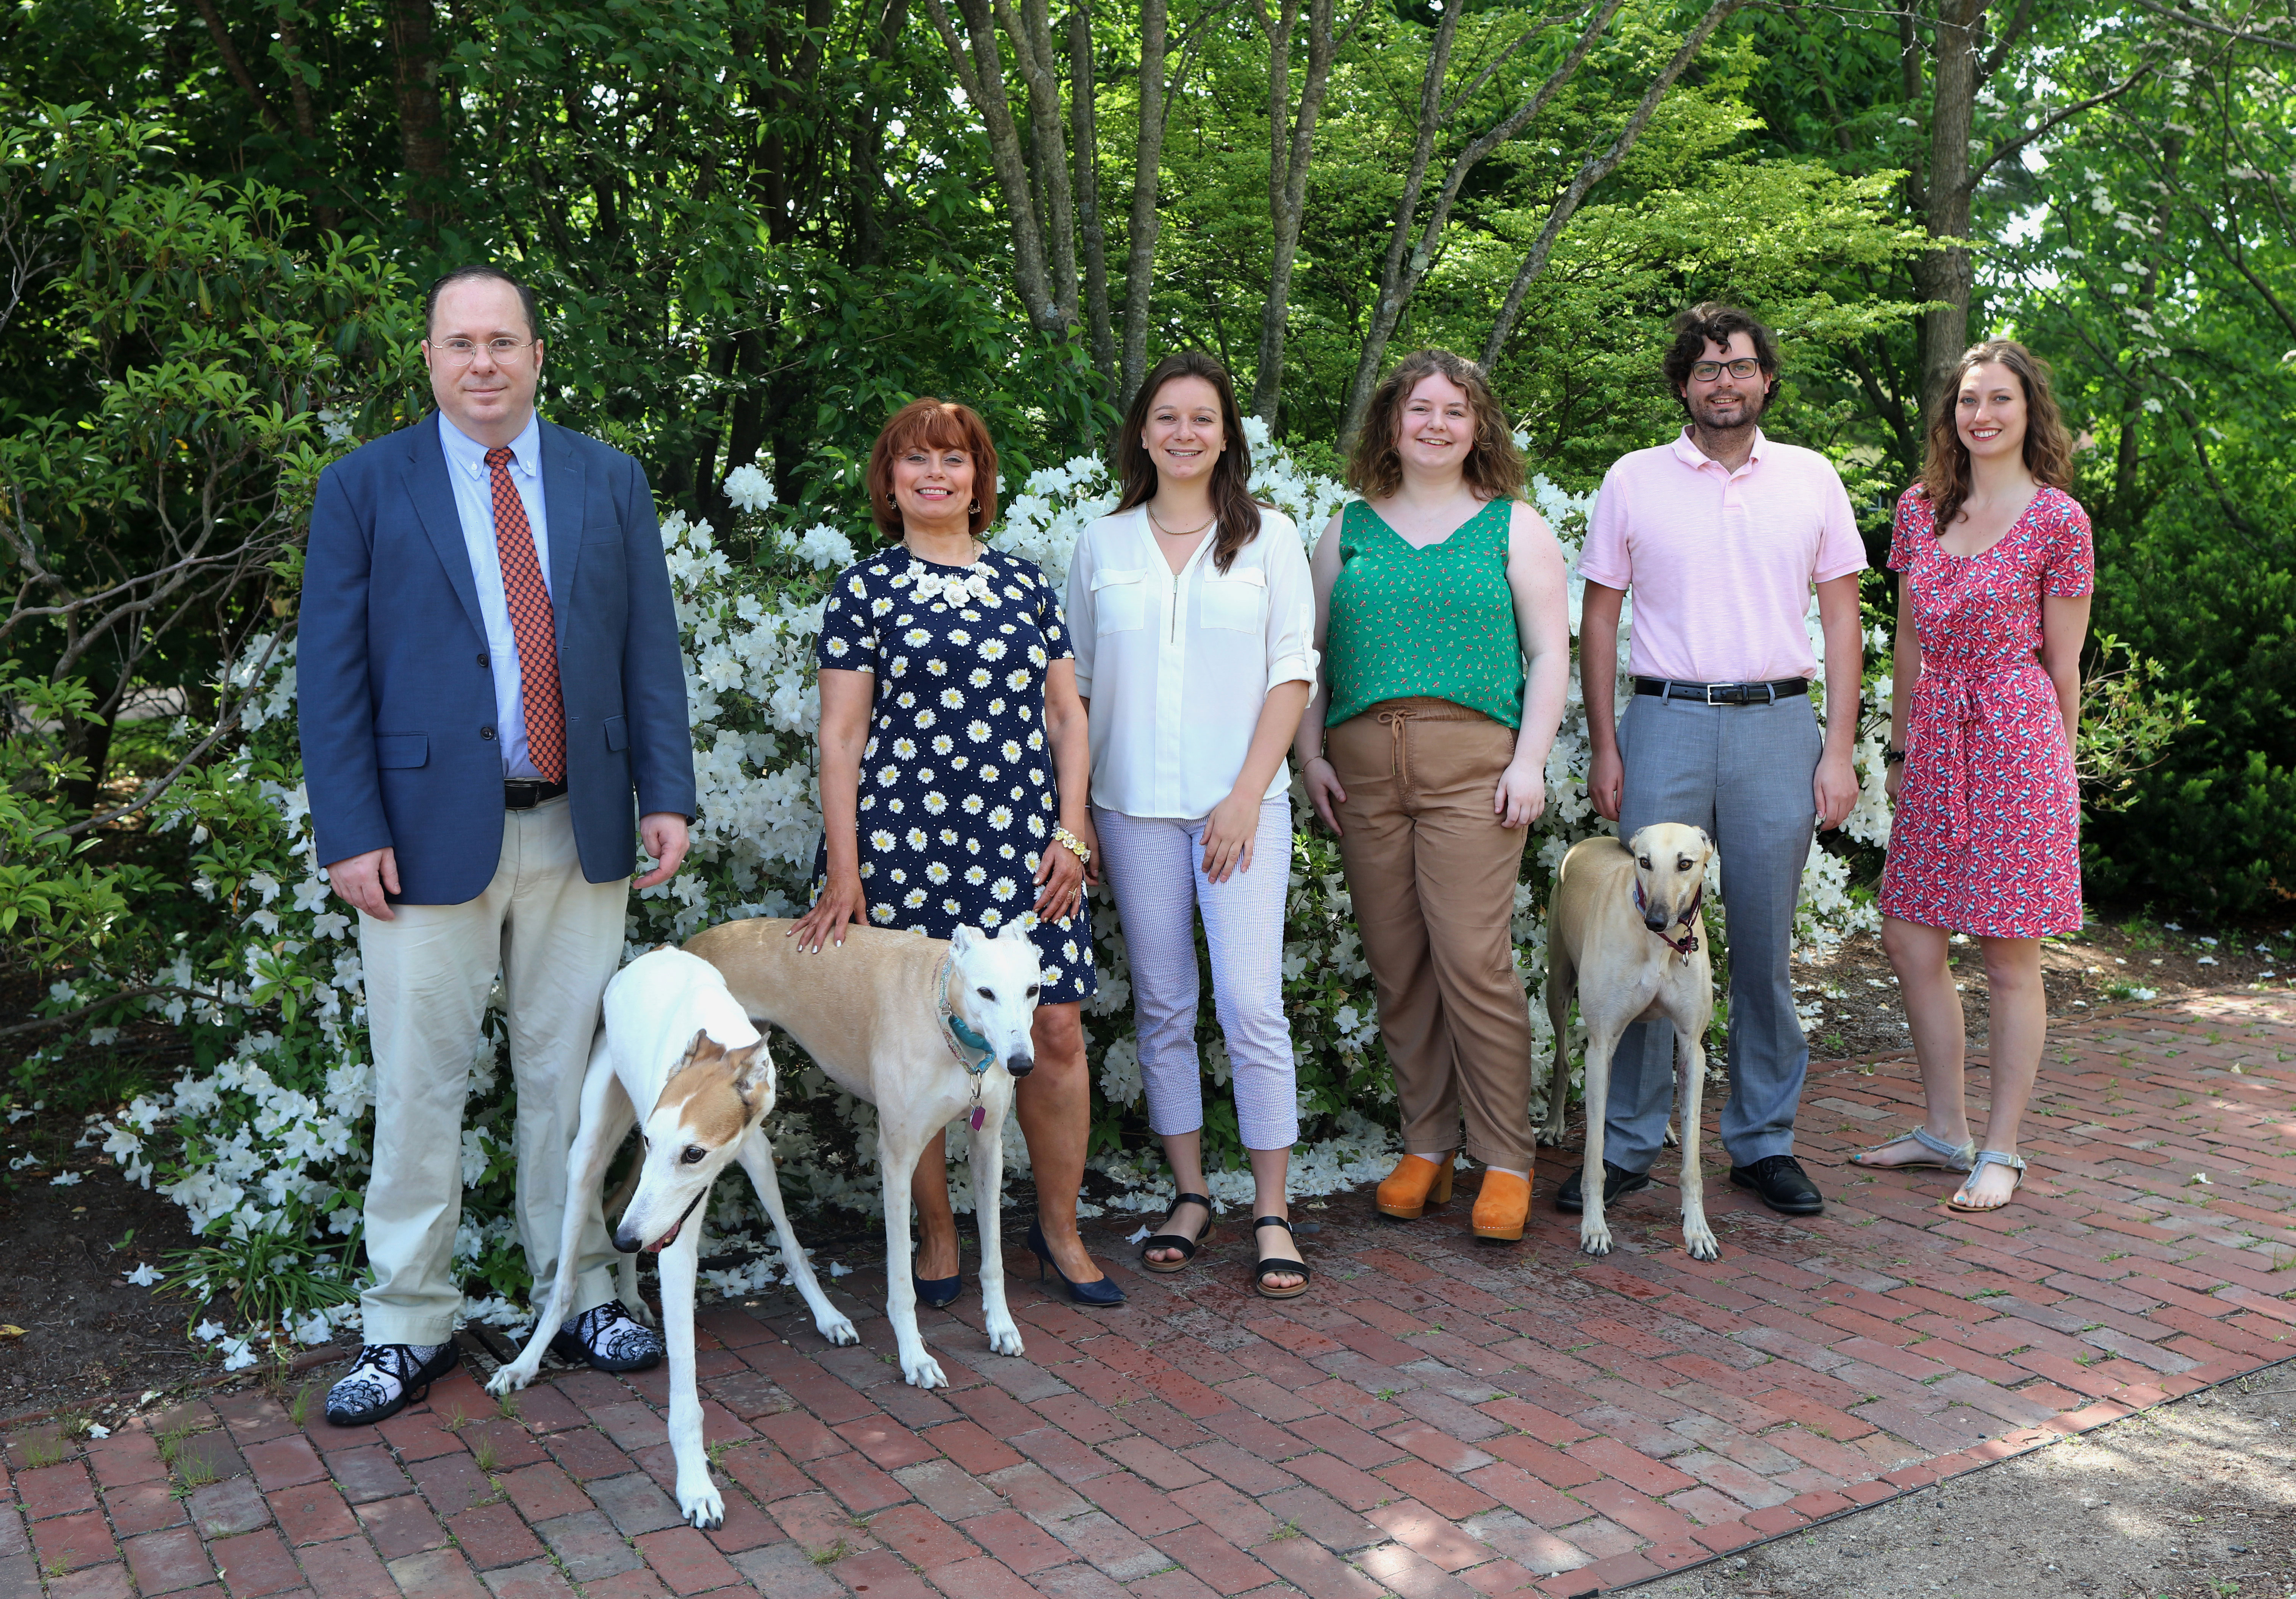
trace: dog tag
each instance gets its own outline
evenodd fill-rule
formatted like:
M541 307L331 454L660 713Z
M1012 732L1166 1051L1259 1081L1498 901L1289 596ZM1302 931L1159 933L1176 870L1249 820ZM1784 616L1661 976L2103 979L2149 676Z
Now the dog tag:
M970 1126L972 1131L980 1131L985 1120L985 1107L976 1104L972 1110L970 1117Z

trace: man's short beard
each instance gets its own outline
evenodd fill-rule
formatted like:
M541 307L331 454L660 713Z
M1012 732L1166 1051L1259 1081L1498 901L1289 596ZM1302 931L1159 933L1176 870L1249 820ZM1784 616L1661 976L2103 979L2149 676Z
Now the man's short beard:
M1719 425L1708 422L1700 415L1700 406L1694 403L1687 406L1692 422L1700 429L1720 432L1735 432L1756 426L1766 413L1771 396L1771 381L1766 377L1760 389L1740 391L1744 402L1743 418L1737 422Z

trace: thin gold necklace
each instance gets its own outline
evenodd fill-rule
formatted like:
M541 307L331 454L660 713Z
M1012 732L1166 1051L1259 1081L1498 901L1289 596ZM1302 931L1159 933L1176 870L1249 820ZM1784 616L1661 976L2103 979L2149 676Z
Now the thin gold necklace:
M1168 537L1190 537L1201 535L1215 524L1218 520L1217 513L1197 529L1182 531L1177 531L1165 527L1156 516L1151 506L1144 504L1148 518L1155 530Z

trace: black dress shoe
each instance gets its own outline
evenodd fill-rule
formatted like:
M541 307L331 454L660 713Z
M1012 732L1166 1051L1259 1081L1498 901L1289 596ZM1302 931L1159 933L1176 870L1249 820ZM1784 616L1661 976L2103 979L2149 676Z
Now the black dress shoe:
M427 1397L431 1382L455 1369L459 1357L452 1341L434 1346L386 1345L363 1346L350 1371L334 1384L325 1400L325 1414L332 1424L348 1427L380 1423Z
M1650 1185L1652 1179L1646 1172L1631 1172L1605 1160L1603 1163L1603 1202L1606 1209L1621 1198ZM1578 1214L1583 1211L1583 1168L1567 1178L1556 1196L1556 1208L1564 1213Z
M649 1370L660 1364L667 1350L660 1333L636 1321L619 1301L611 1300L567 1321L551 1341L551 1351L567 1363L586 1362L593 1368L609 1374Z
M1782 1214L1804 1216L1822 1214L1824 1204L1822 1194L1792 1155L1778 1155L1759 1159L1749 1166L1732 1168L1729 1179L1734 1185L1751 1190L1769 1208Z

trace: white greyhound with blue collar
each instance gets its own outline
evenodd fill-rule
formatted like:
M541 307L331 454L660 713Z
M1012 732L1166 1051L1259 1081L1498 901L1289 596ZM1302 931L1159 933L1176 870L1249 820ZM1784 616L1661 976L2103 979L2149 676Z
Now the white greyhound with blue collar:
M1024 926L1008 922L1000 934L959 926L947 942L869 926L849 927L842 941L807 954L790 935L792 921L762 918L726 923L698 934L684 947L721 971L734 999L753 1022L783 1027L839 1087L876 1106L887 1255L888 1308L905 1381L922 1389L946 1386L947 1379L918 1332L912 1273L911 1197L915 1164L934 1136L962 1118L969 1129L971 1173L980 1241L980 1290L988 1347L998 1355L1021 1356L1023 1341L1007 1307L999 1220L1003 1132L1017 1078L1034 1069L1031 1028L1042 980L1037 952Z

